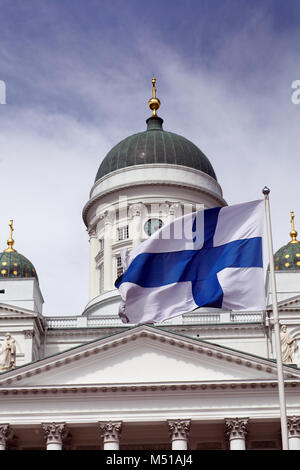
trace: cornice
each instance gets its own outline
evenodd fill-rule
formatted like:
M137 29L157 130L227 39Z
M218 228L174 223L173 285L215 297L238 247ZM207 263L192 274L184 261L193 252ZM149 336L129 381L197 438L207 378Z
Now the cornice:
M37 312L31 311L30 310L14 308L15 307L10 305L1 303L0 306L0 316L1 320L6 319L4 320L9 320L13 319L15 323L15 321L30 320L34 321L38 329L39 333L43 333L46 327L46 323L43 316ZM3 311L8 312L6 315Z
M245 322L237 323L239 322L224 323L220 322L218 323L213 323L209 324L205 323L199 323L191 324L187 323L179 325L160 325L159 327L163 329L172 330L181 330L182 332L191 330L191 328L196 329L203 331L208 331L222 330L222 332L227 330L230 331L255 329L261 330L264 325L260 322Z
M112 250L115 251L119 250L123 248L126 248L131 249L133 244L133 243L131 239L124 239L126 240L117 241L114 243L112 243Z
M122 173L127 172L134 172L141 169L148 170L154 168L160 168L167 169L172 168L176 170L183 170L187 172L199 174L218 186L218 187L222 195L222 189L220 185L216 179L204 172L198 169L183 165L179 165L170 163L152 163L150 164L145 164L133 165L126 167L121 168L107 174L95 182L90 191L90 198L92 193L97 186L101 185L102 182Z
M134 182L135 187L140 186L152 186L156 185L163 186L172 186L186 188L195 190L200 191L204 194L209 196L216 201L217 205L226 206L227 204L223 198L212 191L209 190L190 183L166 181L148 180L146 181ZM82 214L83 220L86 226L89 226L86 222L87 213L94 203L101 199L105 196L109 194L114 193L126 188L130 185L126 184L120 184L99 194L91 198L84 206Z
M188 391L197 393L210 391L232 392L236 391L240 394L240 390L259 391L265 389L276 390L278 387L278 381L273 379L269 380L258 379L254 380L224 381L215 381L159 383L146 383L104 384L57 385L49 386L42 385L38 386L0 387L0 396L33 395L56 395L94 394L98 393L105 394L125 393L144 392L150 393L157 392L160 394L163 392L167 393L174 392L179 393ZM285 388L300 388L300 380L285 380Z
M264 326L260 323L227 324L223 323L217 324L196 324L192 325L188 324L172 325L173 324L165 325L158 325L161 329L170 332L187 335L189 338L194 339L190 334L191 331L198 332L202 335L198 339L203 339L203 334L208 335L210 334L217 338L220 333L223 337L224 332L234 332L238 331L245 332L250 335L251 333L256 335L259 331L264 337ZM47 330L47 337L67 337L97 335L99 336L99 332L106 336L110 334L120 333L123 329L128 329L128 325L124 324L108 326L104 324L105 325L74 327L52 327ZM92 307L98 304L93 304L90 308L92 311ZM116 317L112 316L112 320Z
M95 336L96 338L101 340L102 337L106 337L111 334L107 326L99 327L100 326L89 327L90 327L71 328L73 327L67 328L58 328L56 329L52 328L47 330L47 338L62 337L82 337ZM124 324L116 327L110 327L115 330L114 333L118 333L125 329L128 329L128 325ZM101 336L99 339L99 334Z
M278 301L278 309L281 311L298 310L300 310L300 306L298 306L298 308L293 307L293 305L298 304L300 304L300 295L298 295L291 297L280 301L279 303ZM273 310L272 304L269 304L266 309L267 311L272 312Z
M38 317L39 315L38 313L30 310L22 309L12 306L8 304L0 303L0 312L2 319L3 317L1 310L2 310L13 313L13 315L17 314L20 315L20 313L23 317L34 318Z

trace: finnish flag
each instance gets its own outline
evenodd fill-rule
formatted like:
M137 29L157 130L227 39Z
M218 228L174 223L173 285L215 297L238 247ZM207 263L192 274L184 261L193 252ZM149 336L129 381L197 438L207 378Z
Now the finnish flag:
M246 203L223 207L219 207L198 211L177 219L163 227L131 251L129 255L123 259L124 273L115 283L121 295L121 301L118 314L124 323L157 323L201 307L209 307L233 310L265 310L265 301L262 248L264 201L259 200Z

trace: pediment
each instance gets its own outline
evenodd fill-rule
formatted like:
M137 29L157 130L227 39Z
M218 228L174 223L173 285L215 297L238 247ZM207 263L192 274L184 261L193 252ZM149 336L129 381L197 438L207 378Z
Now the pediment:
M0 303L0 318L7 317L18 317L22 316L22 318L34 318L38 316L38 314L30 310L29 310L11 305L10 304Z
M0 375L0 385L7 387L89 386L95 385L108 386L113 384L119 386L131 384L168 384L177 383L186 384L216 382L220 383L225 382L276 380L277 374L274 362L261 358L203 341L189 338L176 334L164 331L158 328L141 325L110 336L18 368ZM300 371L284 366L286 377L300 378Z
M279 310L287 310L285 309L292 310L300 310L300 295L296 295L298 296L294 296L286 300L281 300L283 301L278 302L278 306Z

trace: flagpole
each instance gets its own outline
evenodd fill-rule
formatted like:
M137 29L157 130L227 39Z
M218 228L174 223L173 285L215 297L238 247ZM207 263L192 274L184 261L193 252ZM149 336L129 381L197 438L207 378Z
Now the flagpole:
M289 450L287 427L286 402L285 398L284 381L280 334L280 330L278 310L277 299L276 283L274 265L273 248L271 224L270 210L269 197L270 189L266 187L262 190L265 200L265 204L267 227L268 243L269 255L270 275L272 298L272 304L274 323L275 345L277 364L278 385L280 408L281 427L282 443L282 450Z

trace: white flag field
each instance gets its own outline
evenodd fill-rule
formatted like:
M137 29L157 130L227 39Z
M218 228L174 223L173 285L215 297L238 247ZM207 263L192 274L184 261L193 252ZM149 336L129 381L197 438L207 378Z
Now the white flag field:
M124 323L157 323L196 309L200 307L209 307L233 310L265 310L265 298L262 247L264 208L264 200L258 200L246 203L197 211L176 219L156 232L149 238L132 250L127 257L122 256L124 274L116 280L115 285L119 290L121 297L119 315Z

